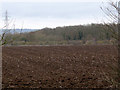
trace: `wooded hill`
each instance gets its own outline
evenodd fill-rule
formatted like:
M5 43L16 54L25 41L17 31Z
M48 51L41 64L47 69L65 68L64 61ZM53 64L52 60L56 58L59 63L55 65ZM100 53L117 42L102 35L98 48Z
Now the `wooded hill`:
M80 44L111 44L115 43L113 37L112 39L112 35L103 24L92 24L88 25L82 25L70 26L58 27L51 29L53 28L46 28L36 31L27 33L23 33L19 34L20 33L12 34L8 33L6 37L8 41L12 41L10 40L14 41L11 43L14 45L26 45L24 44L29 45L50 45L73 44L79 45ZM10 44L9 42L8 44Z

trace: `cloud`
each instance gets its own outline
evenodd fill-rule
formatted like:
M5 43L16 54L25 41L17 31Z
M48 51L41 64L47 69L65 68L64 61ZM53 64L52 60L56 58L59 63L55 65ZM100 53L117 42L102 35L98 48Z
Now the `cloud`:
M101 23L102 18L103 17L98 17L101 18L100 20L98 19L92 18L88 18L84 19L86 18L76 19L68 19L54 18L27 18L17 19L15 24L16 28L21 28L22 26L23 21L24 21L23 28L26 28L39 29L47 27L54 28L55 27L62 26L77 25L83 25L93 23Z
M64 2L60 3L34 3L36 2L32 3L27 3L23 2L25 3L3 3L3 9L2 7L3 12L7 10L10 15L10 16L18 18L16 17L33 17L46 18L50 17L48 18L75 18L84 17L88 16L87 17L91 15L94 15L100 12L100 3L93 2L93 3L86 2L72 3L69 2L69 3ZM95 12L96 10L97 12L97 13Z
M36 28L53 27L61 26L76 25L82 24L95 23L100 22L103 17L103 13L101 9L100 11L100 4L102 3L96 2L79 2L79 3L74 0L75 1L74 3L70 2L48 2L50 3L42 2L38 2L40 3L34 2L20 2L22 3L14 2L6 2L2 3L2 10L3 14L7 9L10 17L8 18L16 18L16 28L21 28L23 20L24 22L24 28Z
M103 1L104 3L105 0L5 0L2 2L102 2ZM107 1L109 0L106 0Z

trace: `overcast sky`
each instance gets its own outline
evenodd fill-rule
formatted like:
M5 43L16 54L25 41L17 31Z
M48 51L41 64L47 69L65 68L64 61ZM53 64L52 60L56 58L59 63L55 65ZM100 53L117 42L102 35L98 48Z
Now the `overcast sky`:
M11 25L15 24L16 28L21 28L23 25L23 28L38 29L44 28L45 27L49 27L53 28L59 26L77 25L84 24L96 23L100 23L105 21L105 15L100 8L101 5L102 7L102 2L105 2L105 0L102 1L103 0L20 0L5 0L0 3L2 8L1 12L2 10L2 20L4 19L4 14L6 10L8 11L9 21L11 21L11 24L9 28L11 28ZM3 21L1 21L0 25L3 26ZM109 0L106 0L107 1Z

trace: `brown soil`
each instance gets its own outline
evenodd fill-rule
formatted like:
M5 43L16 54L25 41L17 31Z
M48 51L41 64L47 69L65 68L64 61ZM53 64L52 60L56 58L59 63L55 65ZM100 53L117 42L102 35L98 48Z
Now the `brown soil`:
M115 69L117 66L117 57L118 59L117 52L117 48L114 46L106 45L102 45L100 46L35 46L7 47L3 47L3 79L2 84L3 82L3 88L100 88L115 87L114 83L116 79L117 79ZM115 68L113 70L112 66L113 67Z

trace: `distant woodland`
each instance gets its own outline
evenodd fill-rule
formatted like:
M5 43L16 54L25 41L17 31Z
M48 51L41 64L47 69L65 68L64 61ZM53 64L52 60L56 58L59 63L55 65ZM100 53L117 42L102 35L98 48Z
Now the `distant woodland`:
M21 33L14 33L14 34L9 32L9 33L6 34L6 37L5 37L8 42L7 41L7 45L82 45L99 44L97 45L102 44L116 44L116 41L112 38L112 34L109 31L105 26L106 25L100 24L91 24L87 25L83 25L69 26L68 26L52 28L43 28L43 29L31 32Z

